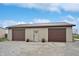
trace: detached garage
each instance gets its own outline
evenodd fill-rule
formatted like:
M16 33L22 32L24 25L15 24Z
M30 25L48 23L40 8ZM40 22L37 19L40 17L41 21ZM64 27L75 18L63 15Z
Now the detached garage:
M64 42L73 41L72 34L72 26L76 26L75 25L63 22L58 22L54 23L42 23L28 24L21 24L9 27L8 28L8 39L14 41L27 41L28 39L32 42L42 42L40 41L45 40L47 42Z

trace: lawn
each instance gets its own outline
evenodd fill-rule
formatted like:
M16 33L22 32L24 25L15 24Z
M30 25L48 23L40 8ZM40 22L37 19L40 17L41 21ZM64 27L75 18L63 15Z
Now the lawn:
M9 40L6 38L0 38L0 42L7 41Z
M79 35L73 35L74 40L79 40Z

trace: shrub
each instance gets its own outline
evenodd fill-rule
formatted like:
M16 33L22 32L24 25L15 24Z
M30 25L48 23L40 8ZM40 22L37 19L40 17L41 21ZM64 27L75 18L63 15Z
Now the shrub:
M0 38L0 42L4 41L8 41L8 39L3 37L4 38Z
M43 37L42 42L45 42L45 39Z
M30 42L29 38L28 40L27 38L26 42Z

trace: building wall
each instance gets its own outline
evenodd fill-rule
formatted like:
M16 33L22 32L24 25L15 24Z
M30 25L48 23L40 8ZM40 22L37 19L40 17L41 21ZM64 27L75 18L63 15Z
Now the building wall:
M12 29L8 29L8 40L10 40L11 42L12 38Z
M0 38L6 37L5 36L5 29L1 28L0 29Z
M34 42L38 41L36 42L41 42L43 38L47 41L48 41L48 28L26 28L25 33L25 40L30 39L32 41L36 41ZM35 37L34 38L35 32L36 31L39 33L35 34L38 36L36 38L38 39L34 39Z
M41 42L42 37L43 38L47 41L48 41L48 28L26 28L25 31L25 40L30 39L32 41L37 41ZM53 28L66 28L66 41L69 42L73 41L72 34L72 27L50 27ZM11 40L12 40L12 29L8 29L8 39ZM34 31L38 31L38 39L35 40L34 37Z
M66 30L66 41L68 42L72 42L73 41L72 32L72 27L67 27Z

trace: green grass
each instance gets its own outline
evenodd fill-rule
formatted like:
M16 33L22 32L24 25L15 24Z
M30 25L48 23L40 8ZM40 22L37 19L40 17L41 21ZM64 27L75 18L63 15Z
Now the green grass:
M9 40L6 38L0 38L0 42L7 41Z
M79 40L79 35L73 35L74 40Z

